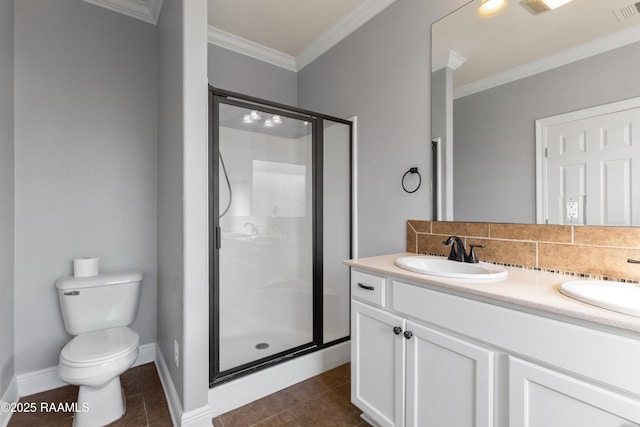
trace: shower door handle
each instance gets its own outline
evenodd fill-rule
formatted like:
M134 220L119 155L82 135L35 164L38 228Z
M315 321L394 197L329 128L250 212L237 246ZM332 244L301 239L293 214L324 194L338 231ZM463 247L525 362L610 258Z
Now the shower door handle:
M221 227L217 226L215 228L215 248L217 249L221 249L221 236L222 232L221 231Z

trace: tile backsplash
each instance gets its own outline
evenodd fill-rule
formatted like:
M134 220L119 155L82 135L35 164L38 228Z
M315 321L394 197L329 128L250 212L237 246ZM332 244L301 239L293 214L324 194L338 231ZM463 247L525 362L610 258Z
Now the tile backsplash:
M407 252L448 256L450 248L442 243L448 236L455 235L461 238L467 247L471 244L485 245L485 248L476 248L476 256L483 261L529 268L618 280L633 281L640 281L640 264L627 263L628 258L640 260L640 228L525 224L451 222L439 222L415 220L408 220L407 225Z

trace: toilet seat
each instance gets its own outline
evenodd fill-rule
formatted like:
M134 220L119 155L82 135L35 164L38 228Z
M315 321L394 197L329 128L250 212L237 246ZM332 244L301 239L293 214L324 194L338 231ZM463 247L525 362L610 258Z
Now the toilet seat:
M96 365L116 359L129 353L137 349L139 342L139 335L134 331L127 327L118 327L109 329L80 334L65 345L60 354L60 362L69 367L83 367Z

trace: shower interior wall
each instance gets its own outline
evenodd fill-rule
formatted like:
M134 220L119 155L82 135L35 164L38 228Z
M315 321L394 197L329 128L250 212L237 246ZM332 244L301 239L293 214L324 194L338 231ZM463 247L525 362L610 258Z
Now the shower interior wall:
M306 231L311 229L311 216L291 216L265 215L270 209L277 210L277 206L253 206L251 183L256 182L253 169L246 165L247 152L259 152L260 161L293 164L307 164L311 158L310 145L304 141L308 136L293 138L253 133L227 127L220 127L220 147L230 179L233 197L228 213L220 220L226 265L235 264L236 268L222 269L221 283L235 283L224 295L227 302L236 301L246 304L253 301L258 305L248 312L259 313L264 304L247 296L246 291L270 284L281 291L292 292L297 295L310 292L310 288L305 288L304 279L312 277L312 236ZM349 127L326 120L323 132L324 164L326 172L323 177L323 228L324 342L329 342L349 335L348 285L343 282L348 276L342 262L350 253L349 239L351 223L345 212L349 210L350 148L345 142L349 140ZM222 304L221 309L229 311L230 318L221 313L222 318L234 320L227 332L237 335L250 328L251 320L232 308L234 304ZM232 237L254 232L279 238L276 244L257 246L247 245L245 239ZM286 322L280 320L274 323L296 326L296 333L310 330L310 318L303 312ZM257 269L246 269L247 265L258 265L257 257L262 258L262 265L280 266L276 272ZM306 168L305 193L311 194L311 168ZM312 212L312 197L306 197L304 211ZM281 259L294 260L285 271L282 267ZM226 206L228 195L223 193L221 203ZM226 182L221 171L219 183ZM221 193L227 192L225 186L221 185ZM298 256L306 252L308 256Z
M311 194L311 167L302 167L303 174L297 181L304 181L304 190L292 188L301 182L291 182L295 175L261 172L261 166L270 167L301 165L309 165L311 161L310 136L291 138L220 127L220 152L223 156L231 187L232 197L227 214L220 219L222 242L220 253L220 371L225 370L295 346L288 343L304 343L312 341L311 288L313 263L312 248L311 215L291 216L273 199L257 198L269 192L256 187L272 185L281 186L288 183L270 183L271 179L289 179L290 186L285 187L288 193ZM224 210L229 200L228 190L224 184L226 179L220 170L220 209ZM304 206L296 207L302 212L312 212L311 197L305 197ZM254 344L267 343L271 348L256 349ZM269 240L255 241L250 237L262 237Z

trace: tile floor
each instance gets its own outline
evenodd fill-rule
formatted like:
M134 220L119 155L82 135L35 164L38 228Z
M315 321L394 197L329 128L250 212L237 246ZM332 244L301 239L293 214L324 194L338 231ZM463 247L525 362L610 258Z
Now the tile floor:
M364 427L370 425L360 418L361 411L350 403L350 364L346 364L336 368L236 409L213 419L213 426L218 427L246 427L250 426L263 427L310 427L314 426L323 427L357 426Z
M121 382L124 393L126 405L126 413L122 418L108 426L112 427L157 427L172 426L169 410L165 398L163 389L154 364L151 363L131 368L121 376ZM31 413L16 413L11 417L8 427L67 427L72 425L73 413L67 412L54 412L40 411L41 403L52 404L63 402L77 402L78 386L67 386L56 389L24 397L20 401L24 403L35 402L38 411Z
M353 426L364 427L369 425L360 418L361 411L350 403L350 365L346 364L304 381L215 418L212 421L214 427L266 427L270 426L289 427L330 427ZM172 425L169 411L155 365L151 363L132 368L122 375L121 381L125 397L127 410L125 416L108 426L110 427L159 427ZM12 417L7 427L67 427L72 425L73 414L66 412L48 412L38 411L34 413L16 413ZM38 409L42 403L76 402L78 389L74 386L67 386L21 398L22 403L36 402Z

